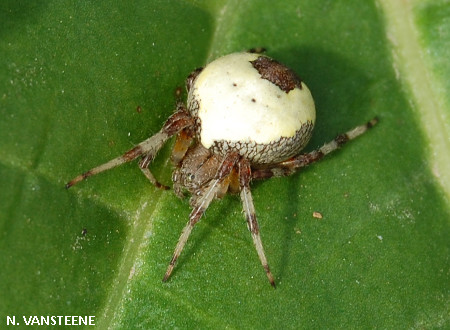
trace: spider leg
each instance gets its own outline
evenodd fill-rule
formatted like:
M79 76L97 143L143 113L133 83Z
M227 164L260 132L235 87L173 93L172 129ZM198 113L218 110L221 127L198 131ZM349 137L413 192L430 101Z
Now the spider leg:
M359 136L378 123L378 119L374 118L365 124L358 126L347 132L339 135L334 139L324 145L320 148L311 152L295 156L287 160L267 167L254 169L252 173L252 179L264 179L272 177L287 176L292 174L299 169L307 166L321 159L328 154L336 150L349 141L354 139Z
M250 53L262 54L266 52L266 48L262 47L254 47L256 48L252 48L247 51Z
M220 191L222 183L231 172L240 157L237 153L229 153L223 160L215 176L206 186L206 188L201 190L200 195L197 199L192 211L190 214L188 222L182 231L171 260L163 278L164 282L168 280L172 272L176 262L184 247L195 224L199 221L211 202L216 196L217 192Z
M89 177L113 168L122 164L133 160L142 155L144 155L143 159L140 163L140 167L146 177L154 184L159 187L164 187L158 183L149 170L148 166L164 143L172 136L184 128L193 125L194 121L185 108L180 102L177 106L177 111L169 117L159 132L140 143L120 156L79 175L65 185L67 189L81 181Z
M178 166L184 157L194 138L194 132L191 126L180 131L177 136L173 149L172 153L171 158L172 163L176 166Z
M153 174L151 172L148 167L153 160L155 156L155 154L148 154L142 158L139 162L139 167L148 180L154 185L158 188L166 190L170 189L169 187L164 185L157 181Z
M250 189L251 171L250 163L245 159L241 159L238 165L239 166L240 196L243 204L244 212L245 212L249 230L250 230L255 247L262 265L265 271L269 281L271 285L275 288L275 284L274 279L269 267L264 251L260 235L258 222L257 221L252 197Z

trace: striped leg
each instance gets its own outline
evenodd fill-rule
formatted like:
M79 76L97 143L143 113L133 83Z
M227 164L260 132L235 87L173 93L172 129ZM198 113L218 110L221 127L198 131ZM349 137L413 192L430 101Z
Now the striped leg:
M191 126L180 131L177 136L172 152L171 159L172 163L177 167L185 156L188 149L191 145L195 135L193 130Z
M165 186L159 184L150 171L148 167L158 151L169 138L184 128L194 124L193 120L183 105L180 102L177 106L177 111L172 115L168 119L160 131L146 140L140 143L135 147L129 150L122 155L77 176L65 185L67 189L81 181L91 176L95 175L131 161L142 155L144 156L139 165L145 176L154 184L158 187L164 188Z
M251 233L253 241L262 265L265 271L269 281L271 285L275 288L275 284L274 279L269 267L264 251L259 231L259 226L257 221L251 193L250 189L251 171L250 164L247 159L242 159L239 163L239 178L241 191L240 194L249 229Z
M195 199L195 203L192 211L189 217L189 221L183 229L169 265L163 278L164 282L168 280L172 272L176 262L186 243L194 226L199 220L217 194L222 188L222 184L227 177L229 175L239 159L239 155L236 153L230 153L223 160L215 176L206 186L207 187L201 189L199 197Z
M263 168L253 170L252 175L252 179L264 179L276 176L285 176L293 174L299 169L307 166L321 159L328 154L336 150L349 141L352 140L366 132L366 131L378 123L378 119L374 118L365 124L358 126L351 130L343 134L339 135L333 140L318 149L308 153L295 156L285 161Z

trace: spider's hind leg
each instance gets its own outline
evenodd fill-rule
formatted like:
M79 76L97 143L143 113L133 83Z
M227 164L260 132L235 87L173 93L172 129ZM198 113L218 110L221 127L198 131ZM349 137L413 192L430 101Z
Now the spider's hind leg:
M264 47L253 47L255 48L251 48L247 50L250 53L262 54L266 52L266 48Z
M311 164L323 158L323 157L336 150L348 142L363 134L369 129L378 123L378 118L374 118L365 124L356 127L344 133L339 135L331 141L325 144L320 148L307 153L295 156L285 161L262 168L253 169L252 176L253 179L264 179L272 177L287 176L293 174L298 170Z

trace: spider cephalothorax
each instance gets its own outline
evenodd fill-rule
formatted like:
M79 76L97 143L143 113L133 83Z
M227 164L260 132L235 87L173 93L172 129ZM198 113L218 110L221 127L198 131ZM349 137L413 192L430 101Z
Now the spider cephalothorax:
M268 265L261 240L250 188L250 180L269 178L273 176L285 176L320 159L350 140L362 134L376 123L374 119L339 136L319 149L303 154L299 154L310 139L315 120L315 107L310 91L291 69L264 55L244 52L224 56L191 73L186 80L188 93L187 106L179 102L176 109L159 132L119 157L79 175L67 184L67 188L86 178L142 156L139 165L145 176L158 187L166 188L155 179L148 167L163 144L173 135L177 135L172 154L172 160L176 167L172 177L176 194L181 197L187 190L191 195L192 210L187 224L183 230L163 280L167 280L193 228L213 200L221 197L229 191L239 193L249 228L259 257L271 285L275 287L275 281Z

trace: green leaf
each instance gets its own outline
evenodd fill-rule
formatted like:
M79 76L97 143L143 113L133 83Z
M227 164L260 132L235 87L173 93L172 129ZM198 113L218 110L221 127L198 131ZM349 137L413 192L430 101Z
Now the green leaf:
M13 0L0 3L0 269L0 317L4 325L8 315L24 326L23 316L92 315L100 328L445 328L449 326L449 195L449 150L450 4L446 0L399 2L386 0L374 1L179 1L99 2L57 1L35 2ZM151 186L132 162L64 190L64 184L76 175L118 155L157 131L174 109L175 90L192 70L223 54L260 46L268 48L268 54L294 69L310 87L317 105L317 125L307 150L313 150L341 133L378 115L380 123L369 132L318 163L290 177L254 182L252 190L266 253L277 283L275 291L269 286L247 230L239 199L231 195L213 203L193 232L168 283L160 282L190 211L188 201ZM171 183L170 142L159 155L151 168L161 182ZM315 210L324 216L320 220L311 216Z

